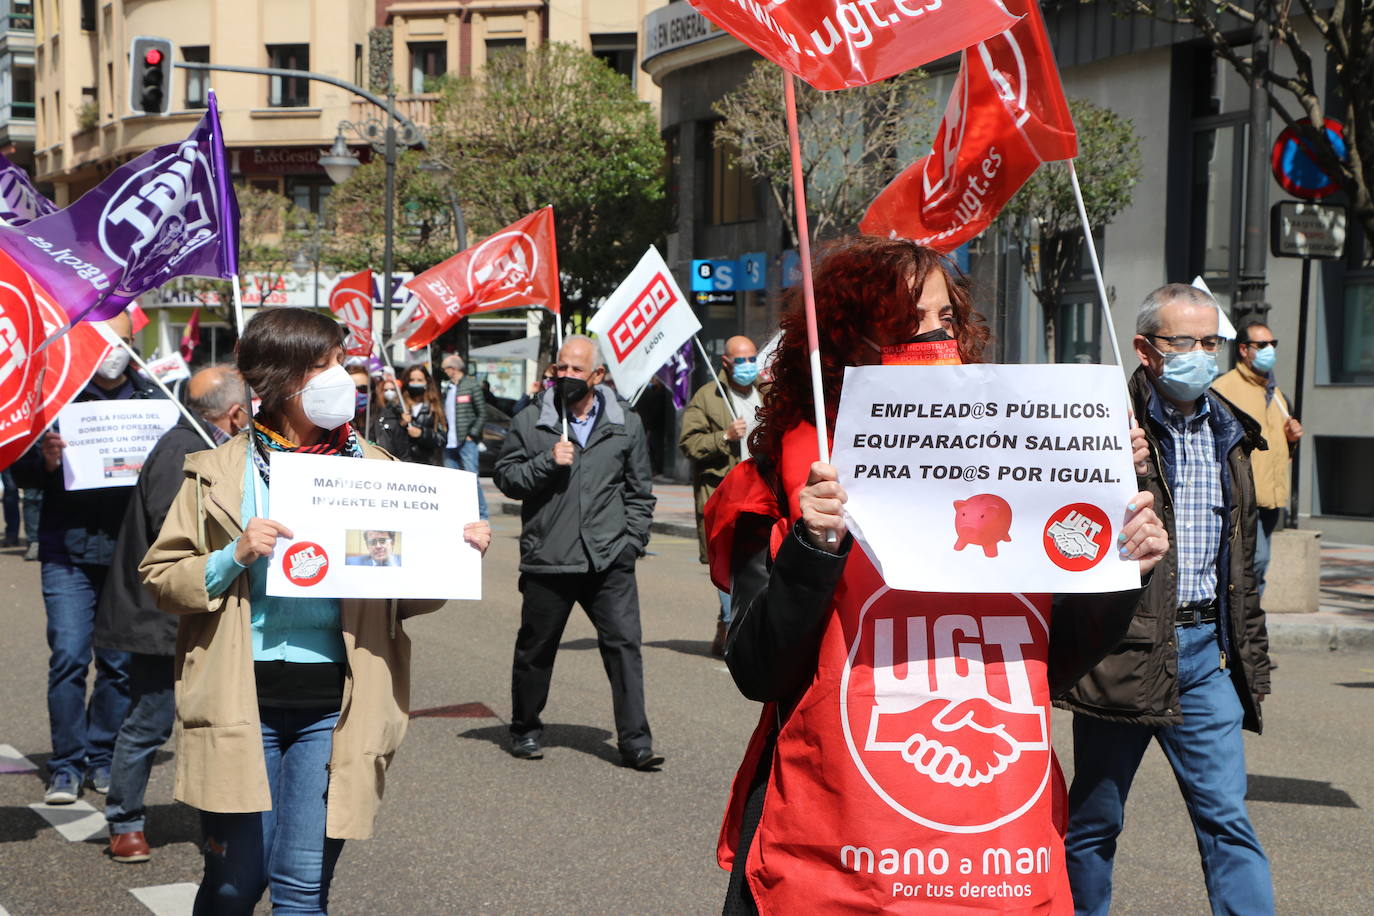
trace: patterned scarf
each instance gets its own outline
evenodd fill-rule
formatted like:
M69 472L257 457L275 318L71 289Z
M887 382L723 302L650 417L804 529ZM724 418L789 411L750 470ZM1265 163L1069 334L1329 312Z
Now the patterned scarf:
M252 441L254 446L251 453L256 467L265 484L270 485L268 451L341 456L362 458L362 450L351 424L347 423L327 433L326 437L314 445L298 446L255 419L253 423Z

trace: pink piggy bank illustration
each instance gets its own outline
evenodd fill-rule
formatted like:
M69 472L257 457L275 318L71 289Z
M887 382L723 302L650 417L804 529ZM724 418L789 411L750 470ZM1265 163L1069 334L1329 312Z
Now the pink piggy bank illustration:
M997 557L997 543L1011 540L1009 533L1012 517L1011 506L1002 498L992 494L979 494L964 500L954 500L956 541L953 549L960 550L970 544L982 546L986 557Z

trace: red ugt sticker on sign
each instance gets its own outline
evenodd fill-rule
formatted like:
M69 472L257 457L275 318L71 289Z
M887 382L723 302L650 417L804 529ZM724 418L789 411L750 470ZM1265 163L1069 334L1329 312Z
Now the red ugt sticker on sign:
M1080 572L1091 569L1106 556L1111 546L1112 526L1106 514L1096 506L1084 503L1076 503L1063 507L1051 515L1044 530L1044 548L1050 560L1065 571Z
M319 583L328 571L329 560L323 547L313 542L301 542L287 549L283 555L283 572L291 583L298 586L311 586Z

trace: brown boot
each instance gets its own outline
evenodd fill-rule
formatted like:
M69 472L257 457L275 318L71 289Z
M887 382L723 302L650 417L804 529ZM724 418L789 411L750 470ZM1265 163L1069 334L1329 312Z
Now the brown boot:
M718 657L723 657L729 628L729 625L723 622L718 622L715 636L711 644L710 651L713 656Z
M124 863L136 863L148 861L152 855L143 832L139 831L113 834L110 839L109 853L113 861Z

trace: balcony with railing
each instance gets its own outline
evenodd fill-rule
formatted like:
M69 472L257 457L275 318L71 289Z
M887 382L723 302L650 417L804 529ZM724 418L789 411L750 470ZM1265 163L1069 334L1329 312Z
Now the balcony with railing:
M0 2L0 31L26 31L31 33L34 28L34 17L31 2L14 2L4 3Z
M437 102L440 96L436 93L398 95L396 102L396 110L422 128L428 128L433 122ZM385 111L368 101L361 99L353 99L350 104L350 120L357 122L373 118L385 120Z

